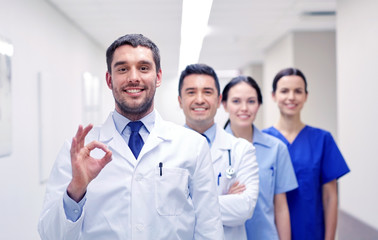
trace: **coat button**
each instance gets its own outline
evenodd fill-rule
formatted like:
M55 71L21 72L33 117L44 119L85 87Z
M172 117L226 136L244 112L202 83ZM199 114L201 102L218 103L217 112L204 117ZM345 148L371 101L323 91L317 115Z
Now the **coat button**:
M143 176L141 175L137 175L135 179L137 181L141 181L143 178Z
M137 230L142 231L144 230L144 228L143 224L137 224L136 227Z

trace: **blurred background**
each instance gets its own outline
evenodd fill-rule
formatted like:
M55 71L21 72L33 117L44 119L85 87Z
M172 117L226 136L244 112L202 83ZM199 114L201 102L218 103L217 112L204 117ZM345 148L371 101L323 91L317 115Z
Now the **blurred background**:
M279 111L271 99L271 85L274 75L284 67L297 67L303 71L308 81L309 97L303 112L303 120L310 125L326 129L333 134L352 172L339 180L340 206L338 239L378 239L377 173L378 121L378 46L378 14L378 1L372 0L194 0L0 0L0 214L0 239L39 239L37 225L45 190L45 184L56 156L64 141L72 138L78 125L90 123L101 124L114 108L114 100L105 82L106 63L105 58L106 48L117 38L128 33L142 33L157 44L161 52L163 76L162 86L157 89L155 107L164 118L182 125L185 119L177 100L178 75L187 64L199 62L212 66L220 76L221 88L232 78L240 74L253 76L263 90L264 104L260 109L256 125L260 128L271 126L278 119ZM223 125L228 118L221 106L216 117L216 123Z

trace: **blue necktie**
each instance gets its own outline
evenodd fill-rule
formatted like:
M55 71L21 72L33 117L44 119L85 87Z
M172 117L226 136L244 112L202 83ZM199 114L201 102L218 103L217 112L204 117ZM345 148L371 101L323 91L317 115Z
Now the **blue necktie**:
M134 122L129 122L128 125L129 126L131 130L131 134L129 139L129 143L128 144L136 159L137 158L138 158L140 152L144 144L143 140L140 134L139 133L140 128L144 125L143 124L141 121L136 121Z

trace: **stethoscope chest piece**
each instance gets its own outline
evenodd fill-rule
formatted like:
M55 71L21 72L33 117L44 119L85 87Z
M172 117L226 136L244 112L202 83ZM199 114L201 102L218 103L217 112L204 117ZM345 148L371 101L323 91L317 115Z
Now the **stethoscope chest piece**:
M232 169L231 165L226 171L226 176L229 180L230 179L234 176L235 171L233 167Z

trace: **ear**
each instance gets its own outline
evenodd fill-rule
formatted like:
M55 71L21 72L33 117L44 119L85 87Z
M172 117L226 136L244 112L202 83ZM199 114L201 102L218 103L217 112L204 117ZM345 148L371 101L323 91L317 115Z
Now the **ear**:
M180 96L178 96L178 100L181 110L183 108L182 105L182 100Z
M106 75L106 82L109 89L112 89L112 79L111 75L107 70Z
M157 74L156 83L156 87L159 87L161 85L162 79L162 71L161 68Z
M272 98L275 103L276 101L276 97L275 92L272 92Z
M218 102L217 107L218 109L220 107L222 98L222 94L220 94L218 98Z
M227 106L227 102L226 101L222 101L222 104L225 111L228 112Z
M307 92L305 98L305 102L307 102L308 97L309 93L310 92Z

